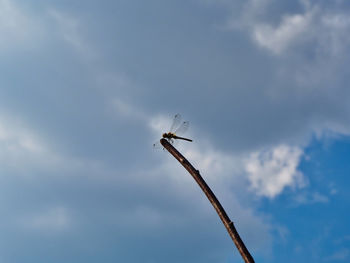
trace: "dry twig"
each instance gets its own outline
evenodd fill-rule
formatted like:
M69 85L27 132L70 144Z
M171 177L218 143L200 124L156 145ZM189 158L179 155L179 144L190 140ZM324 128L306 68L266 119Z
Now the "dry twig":
M211 203L218 214L233 241L240 253L243 259L247 263L254 263L254 259L253 259L245 245L241 239L233 223L227 215L224 209L214 194L201 176L198 170L195 169L186 158L169 143L166 139L162 138L160 141L164 148L168 150L184 167L192 176L198 184L205 194Z

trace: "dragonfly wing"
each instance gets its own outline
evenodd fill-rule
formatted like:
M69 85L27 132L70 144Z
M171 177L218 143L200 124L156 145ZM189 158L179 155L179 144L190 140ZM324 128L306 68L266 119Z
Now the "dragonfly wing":
M178 145L178 140L172 139L172 138L168 140L171 145L175 147Z
M165 147L164 149L163 145L160 145L162 144L158 141L154 143L153 146L153 150L156 150L163 149L163 151L165 151Z
M188 121L184 121L174 132L176 135L180 135L184 133L188 130L189 126L189 122Z
M172 144L175 148L176 147L179 145L179 140L174 140Z
M176 114L174 118L173 122L170 128L169 132L174 132L176 128L180 126L181 122L181 116L180 114Z
M161 141L156 141L153 145L153 149L157 150L155 149L161 149L163 147L160 142Z

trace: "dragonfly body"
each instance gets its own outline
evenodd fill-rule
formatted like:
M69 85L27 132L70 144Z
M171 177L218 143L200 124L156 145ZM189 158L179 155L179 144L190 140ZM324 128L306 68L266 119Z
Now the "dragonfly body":
M169 131L165 133L162 134L162 137L167 140L170 144L174 144L175 142L175 140L183 140L187 141L192 142L192 140L187 138L178 136L178 134L183 134L188 129L189 123L188 121L181 121L181 117L180 114L176 114L174 118L173 122ZM161 145L159 141L153 144L154 149L155 148L161 148Z
M168 139L179 139L188 141L192 142L192 140L190 139L178 136L174 133L170 132L166 133L165 132L162 136L163 138Z

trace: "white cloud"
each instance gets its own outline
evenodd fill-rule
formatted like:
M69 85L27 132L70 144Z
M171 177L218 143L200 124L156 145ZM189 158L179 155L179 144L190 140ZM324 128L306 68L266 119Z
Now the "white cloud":
M205 144L198 147L191 145L191 147L186 147L187 149L183 151L186 156L197 166L206 173L206 175L210 180L218 182L228 180L232 183L232 181L242 176L242 159L240 156L236 156L221 152L214 149L208 145Z
M324 204L329 202L329 198L327 196L317 192L313 192L315 193L304 193L296 195L294 199L297 203L298 204L309 204L322 203Z
M237 29L247 30L252 37L253 41L259 46L266 49L275 54L279 55L290 48L298 44L304 43L308 40L311 39L314 34L315 20L319 9L303 2L302 3L306 12L293 14L286 13L281 15L280 21L276 24L269 21L269 12L268 7L273 4L274 0L261 1L251 0L246 3L243 16L237 19L232 19L230 23L232 25L239 25L230 28Z
M302 11L294 13L288 13L288 11L281 11L278 21L270 18L277 15L269 10L276 0L265 0L261 1L255 0L250 0L245 2L240 15L233 15L229 20L227 27L232 30L241 30L245 31L251 36L253 41L259 46L266 49L276 55L281 55L287 50L307 44L312 45L314 51L318 49L319 55L326 56L339 56L344 50L349 48L350 40L349 34L350 24L350 14L340 9L331 10L323 6L322 3L316 1L300 0L299 3Z
M204 172L206 177L211 183L215 183L217 187L220 187L220 191L225 192L230 192L229 188L233 185L239 189L246 187L248 191L248 185L261 196L266 196L272 198L280 194L287 187L303 187L306 183L306 179L298 169L299 164L303 153L302 149L298 147L293 147L286 145L280 145L273 147L269 150L252 152L248 156L245 154L231 154L218 151L213 148L209 142L204 139L197 137L200 141L200 145L197 143L192 143L189 148L186 142L181 142L177 147L190 161L197 169ZM169 119L163 116L158 116L150 122L150 128L160 134L168 129L170 124ZM192 137L190 133L187 137Z
M273 198L279 194L287 187L294 187L296 186L301 187L306 183L302 173L298 169L300 159L303 153L302 150L296 147L292 147L285 145L281 145L265 151L256 152L250 155L246 162L245 167L247 174L248 172L251 187L258 195Z
M255 41L261 46L268 49L274 53L278 54L284 51L291 45L299 40L309 28L312 18L312 12L308 12L304 14L288 15L284 16L280 24L276 28L270 25L265 23L255 25L253 35Z

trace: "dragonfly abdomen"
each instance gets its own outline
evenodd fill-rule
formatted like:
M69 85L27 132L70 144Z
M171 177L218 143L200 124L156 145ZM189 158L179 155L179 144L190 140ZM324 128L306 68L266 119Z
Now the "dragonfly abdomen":
M187 141L192 142L192 140L187 138L181 137L174 135L173 138L176 139L186 140Z

